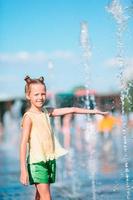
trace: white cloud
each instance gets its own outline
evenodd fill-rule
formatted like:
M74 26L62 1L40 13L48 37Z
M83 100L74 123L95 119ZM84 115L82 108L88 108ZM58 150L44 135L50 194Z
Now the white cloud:
M8 83L18 81L19 79L17 75L11 75L8 74L0 76L0 83Z
M5 63L14 63L25 62L23 63L28 62L44 62L49 60L50 59L55 59L70 60L74 60L76 56L75 56L73 52L68 51L64 51L58 50L60 51L56 51L49 53L45 53L47 52L40 51L33 53L28 52L24 51L15 53L1 53L0 56L0 62Z
M105 66L110 67L118 67L119 66L119 62L121 62L116 58L113 58L106 60L104 63ZM126 67L131 68L133 65L133 58L127 58L121 61L125 63L125 68L128 68Z
M133 58L129 59L128 58L127 66L125 70L125 76L127 80L133 80Z
M105 61L104 64L106 67L117 67L118 68L120 64L120 62L124 62L126 66L127 64L128 63L130 59L123 59L122 57L121 61L117 59L119 58L116 57L114 58L112 58Z
M56 51L50 54L50 56L54 58L57 58L66 60L70 60L74 58L75 57L74 53L67 51Z
M119 66L119 62L117 58L116 57L114 58L109 59L105 61L104 60L104 65L108 67L118 67ZM125 62L125 66L132 66L133 64L133 58L127 58L123 61Z
M133 79L133 58L132 57L130 58L126 58L124 62L125 63L124 68L125 66L124 72L124 76L126 80L128 80ZM104 65L108 67L117 67L118 68L119 67L119 63L117 59L118 58L111 58L113 59L109 59L104 62Z
M114 67L118 66L118 60L116 58L112 58L107 60L104 62L104 64L105 66L110 67Z

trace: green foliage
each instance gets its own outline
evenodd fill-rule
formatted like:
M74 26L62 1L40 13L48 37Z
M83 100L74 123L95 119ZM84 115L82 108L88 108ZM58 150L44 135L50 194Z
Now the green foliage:
M130 88L129 87L129 92L127 97L125 98L124 105L125 112L128 112L133 111L133 81L130 81L128 84Z

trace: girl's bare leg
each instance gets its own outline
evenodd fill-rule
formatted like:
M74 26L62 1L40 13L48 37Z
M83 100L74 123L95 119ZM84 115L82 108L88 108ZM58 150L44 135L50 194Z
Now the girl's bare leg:
M40 200L40 196L36 185L35 184L36 189L35 200Z
M39 193L40 197L40 199L38 200L53 200L51 199L50 188L50 184L38 183L40 184L36 184L36 187Z

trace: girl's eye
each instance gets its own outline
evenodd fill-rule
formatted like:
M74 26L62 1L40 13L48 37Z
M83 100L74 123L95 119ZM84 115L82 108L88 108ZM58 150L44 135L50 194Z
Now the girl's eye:
M39 94L44 97L46 95L44 94ZM38 92L36 95L35 93L35 96L39 96Z

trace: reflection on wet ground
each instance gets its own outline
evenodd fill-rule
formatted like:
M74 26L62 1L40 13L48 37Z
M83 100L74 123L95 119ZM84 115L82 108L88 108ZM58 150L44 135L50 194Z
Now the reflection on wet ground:
M3 151L0 151L0 200L21 200L26 199L28 200L33 199L33 189L29 187L23 187L19 182L19 162L13 158L12 158L7 154ZM19 152L14 152L14 154L17 154Z

